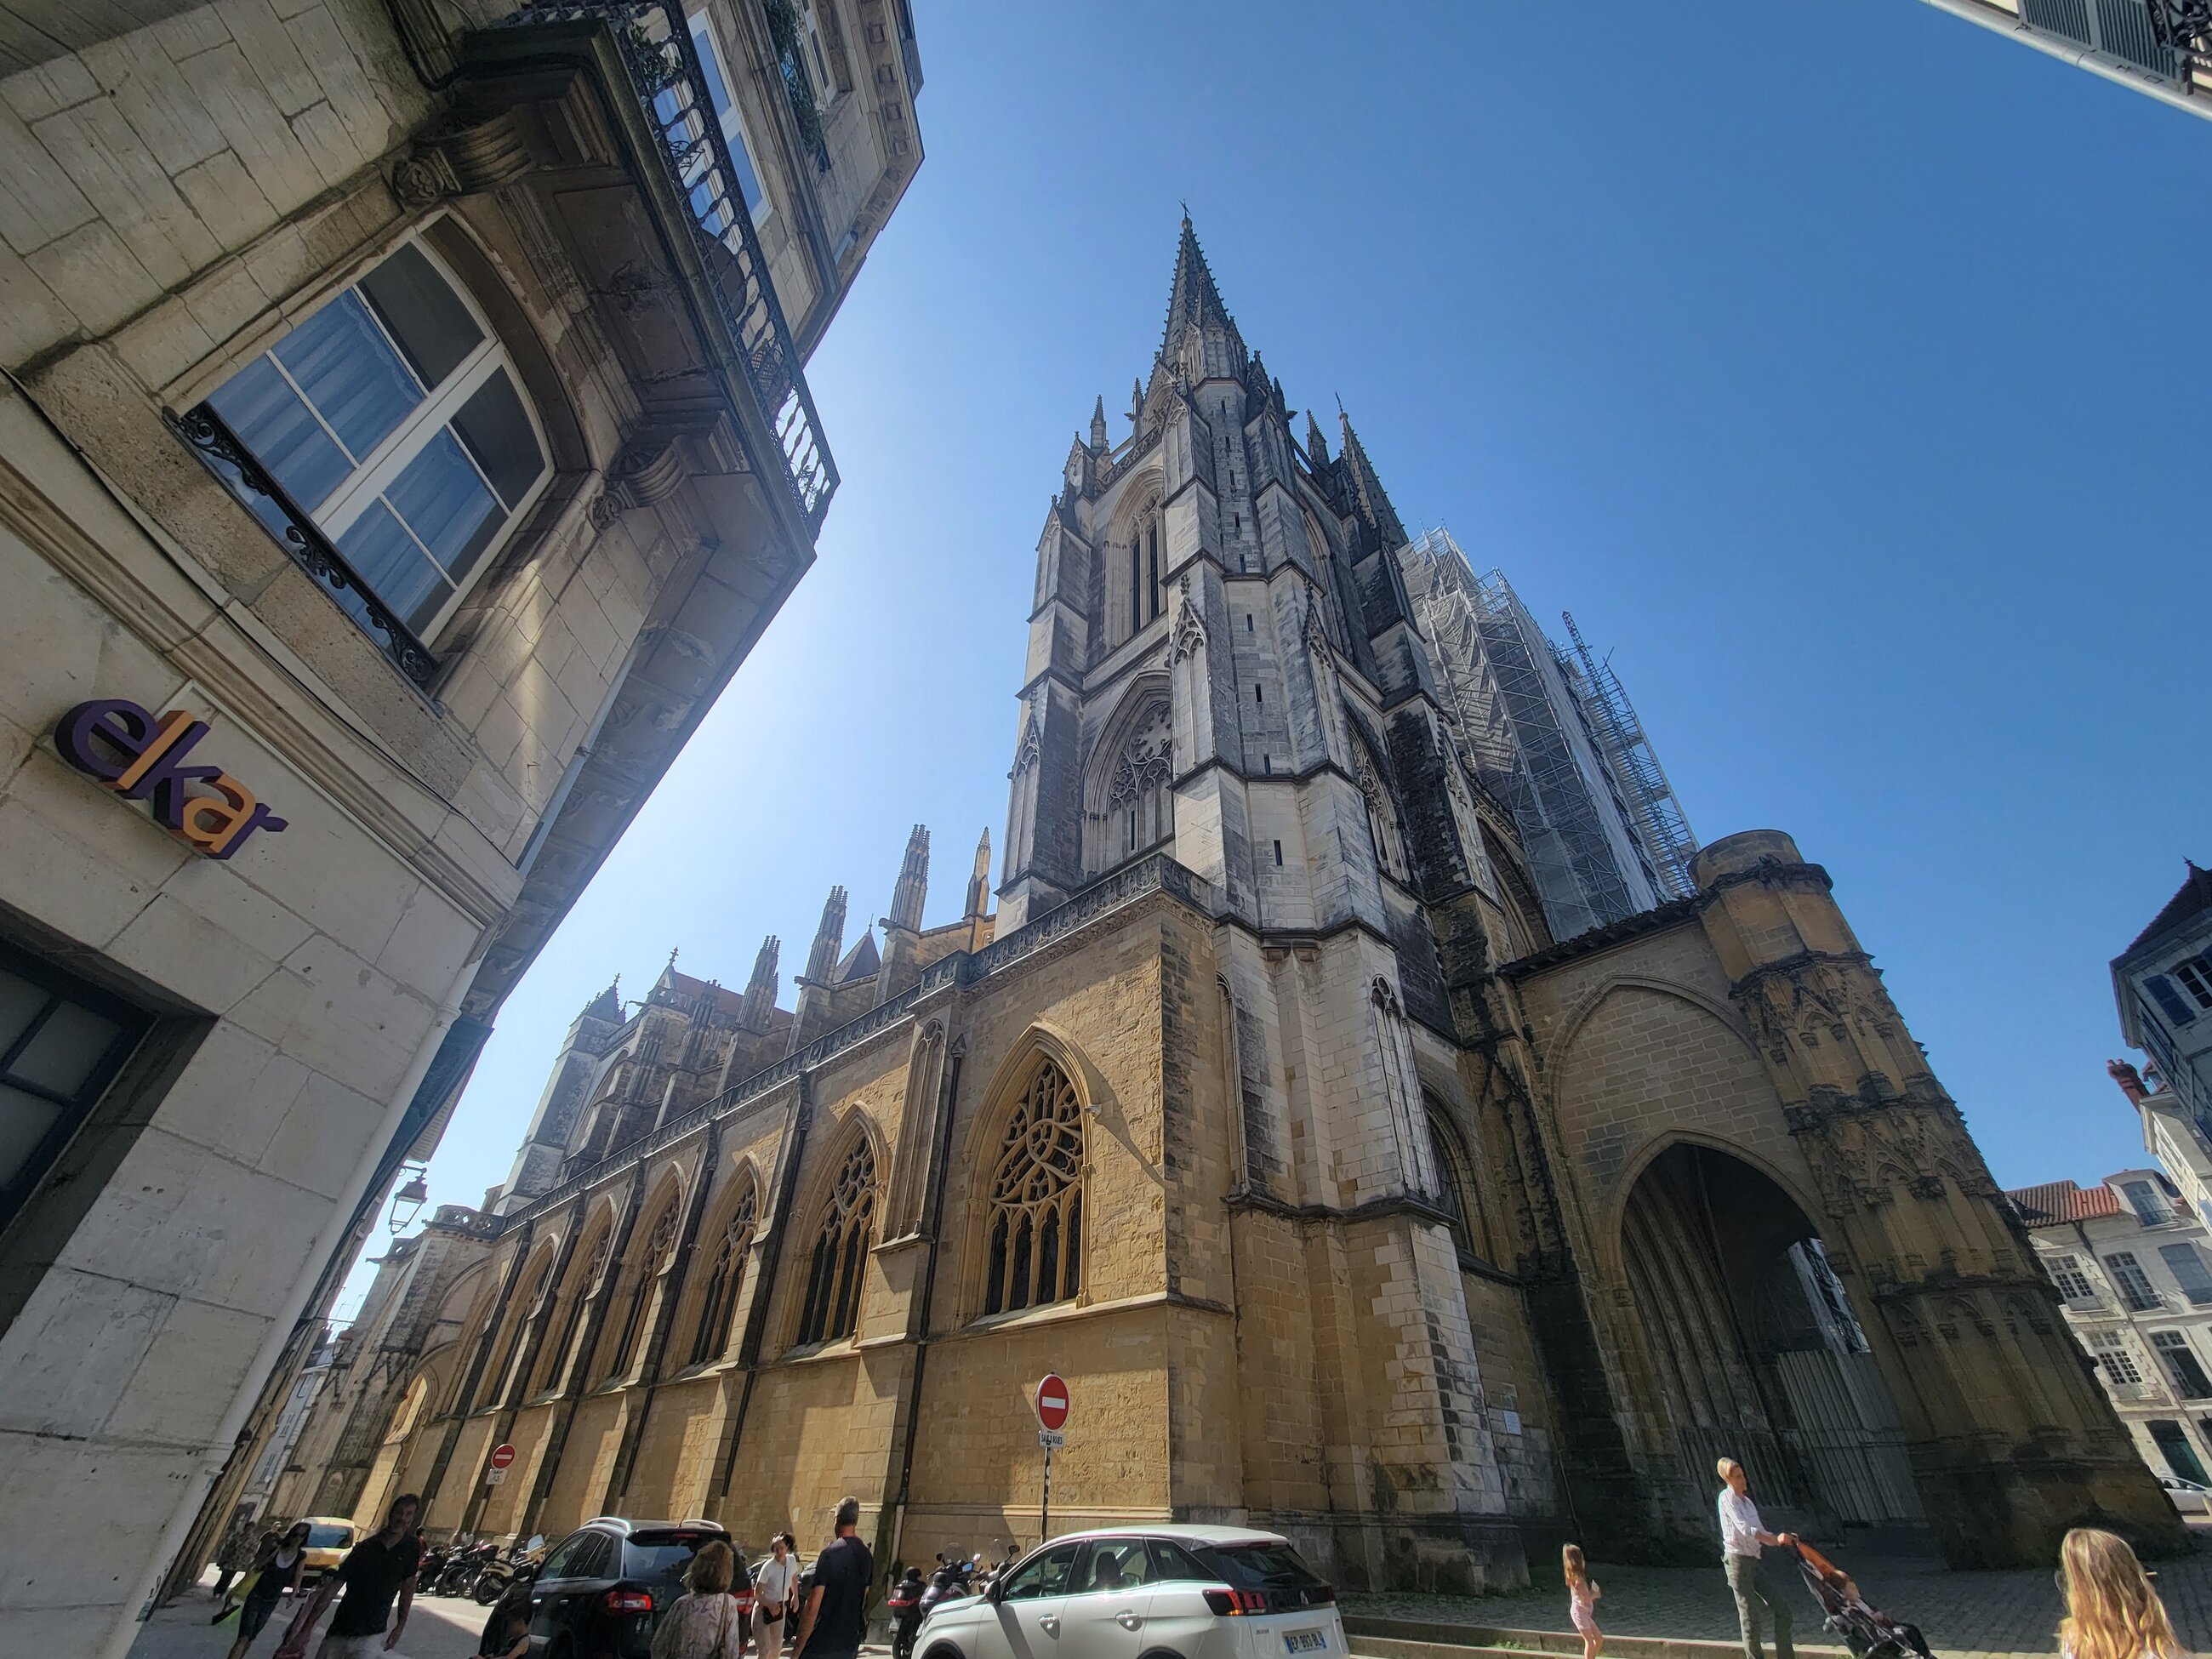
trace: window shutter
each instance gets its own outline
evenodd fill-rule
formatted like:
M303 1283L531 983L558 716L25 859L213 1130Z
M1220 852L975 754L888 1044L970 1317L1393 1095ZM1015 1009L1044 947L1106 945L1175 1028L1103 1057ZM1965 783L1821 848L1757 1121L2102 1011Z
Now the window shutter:
M2192 1022L2197 1015L2180 995L2166 975L2154 974L2144 978L2144 986L2167 1017L2176 1024L2185 1024Z

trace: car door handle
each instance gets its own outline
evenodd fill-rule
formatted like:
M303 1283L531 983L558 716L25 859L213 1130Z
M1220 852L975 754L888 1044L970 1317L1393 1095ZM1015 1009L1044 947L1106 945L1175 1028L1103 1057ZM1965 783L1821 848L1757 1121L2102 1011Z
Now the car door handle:
M1039 1619L1040 1627L1048 1635L1056 1637L1059 1633L1061 1621L1057 1616L1043 1616Z
M1115 1618L1117 1623L1126 1629L1134 1631L1140 1626L1142 1620L1133 1611L1126 1609L1116 1613Z

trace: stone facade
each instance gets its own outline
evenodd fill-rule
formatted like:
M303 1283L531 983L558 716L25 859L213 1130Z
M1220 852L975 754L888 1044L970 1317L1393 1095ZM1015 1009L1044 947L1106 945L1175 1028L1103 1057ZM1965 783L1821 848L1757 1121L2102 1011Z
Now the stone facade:
M1346 1585L1456 1589L1508 1588L1568 1534L1605 1555L1710 1558L1713 1456L1741 1455L1769 1504L1830 1521L1927 1526L1956 1563L2046 1559L2060 1528L2096 1517L2157 1548L2180 1543L2176 1521L2079 1362L2026 1237L1830 895L1828 877L1776 831L1731 836L1695 857L1691 896L1562 942L1550 937L1512 823L1452 744L1395 555L1406 534L1348 421L1334 458L1314 423L1293 443L1285 396L1237 332L1186 222L1164 341L1116 447L1100 400L1042 526L995 915L980 860L960 921L922 930L917 831L878 962L845 955L836 893L792 1012L774 1007L774 940L743 997L669 970L631 1013L610 994L580 1017L468 1269L420 1305L460 1333L362 1404L348 1486L365 1515L382 1498L366 1451L399 1441L392 1480L428 1494L433 1529L550 1535L599 1511L718 1517L750 1543L786 1527L813 1539L839 1493L858 1492L884 1566L959 1542L997 1553L1038 1537L1038 1460L1024 1394L1048 1370L1070 1379L1074 1412L1054 1472L1053 1522L1237 1519L1285 1531ZM519 1453L505 1483L484 1479L501 1442Z
M835 477L800 368L920 159L911 104L918 69L896 0L818 0L841 76L803 124L772 24L757 5L710 0L694 38L674 6L619 28L592 6L532 14L357 0L163 1L141 7L16 6L0 31L0 981L9 1130L0 1145L0 1526L15 1540L0 1607L11 1650L119 1654L167 1562L222 1528L349 1259L403 1159L428 1155L501 1000L807 567ZM708 182L751 177L761 224L726 202L709 225L670 146L714 113L699 53L713 51L735 100Z

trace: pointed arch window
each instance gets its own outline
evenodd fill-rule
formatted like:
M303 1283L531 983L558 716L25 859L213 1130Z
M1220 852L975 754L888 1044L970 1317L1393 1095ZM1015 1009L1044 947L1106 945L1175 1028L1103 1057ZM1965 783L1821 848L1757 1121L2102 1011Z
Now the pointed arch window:
M1127 592L1130 635L1133 635L1160 615L1165 605L1161 579L1161 526L1159 507L1155 502L1144 508L1133 521L1128 552Z
M757 1191L749 1186L718 1240L702 1298L700 1315L689 1364L700 1364L721 1357L727 1350L734 1314L753 1243L758 1210Z
M1101 868L1117 863L1165 838L1171 828L1168 791L1172 775L1172 724L1168 704L1164 699L1145 712L1115 758L1105 805L1108 836Z
M586 1302L604 1273L611 1250L611 1226L601 1230L581 1275L574 1282L566 1301L565 1316L558 1340L548 1346L541 1364L535 1392L543 1392L559 1385L566 1357L574 1340Z
M987 1316L1063 1301L1075 1297L1081 1285L1083 1128L1081 1107L1072 1085L1059 1066L1046 1059L1009 1116L992 1176L984 1301Z
M1423 1093L1425 1117L1442 1190L1437 1194L1450 1215L1450 1232L1461 1255L1480 1258L1483 1254L1481 1212L1473 1162L1465 1143L1441 1104L1433 1096Z
M531 1289L514 1304L514 1315L501 1337L497 1362L487 1370L483 1393L476 1403L480 1407L507 1401L520 1379L513 1374L519 1365L525 1346L525 1334L532 1323L543 1320L551 1290L553 1256L548 1252L529 1280Z
M864 1137L858 1139L839 1169L817 1231L810 1263L807 1291L798 1340L801 1346L852 1336L857 1326L866 1259L871 1243L877 1174L872 1148Z
M647 1237L644 1249L633 1262L629 1294L619 1338L609 1374L614 1376L626 1375L633 1364L651 1295L674 1250L679 1208L672 1196L661 1210Z

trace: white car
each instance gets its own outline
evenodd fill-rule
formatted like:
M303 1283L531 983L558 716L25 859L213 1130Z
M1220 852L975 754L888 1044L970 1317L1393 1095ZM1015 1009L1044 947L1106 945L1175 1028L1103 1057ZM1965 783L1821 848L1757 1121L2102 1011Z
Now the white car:
M925 1619L915 1644L921 1659L1349 1659L1334 1589L1300 1559L1285 1538L1244 1527L1160 1525L1097 1530L1052 1539L1000 1574L986 1594L939 1605Z
M2160 1476L2160 1483L2176 1510L2183 1513L2203 1513L2212 1510L2212 1492L2201 1484L2175 1476Z

